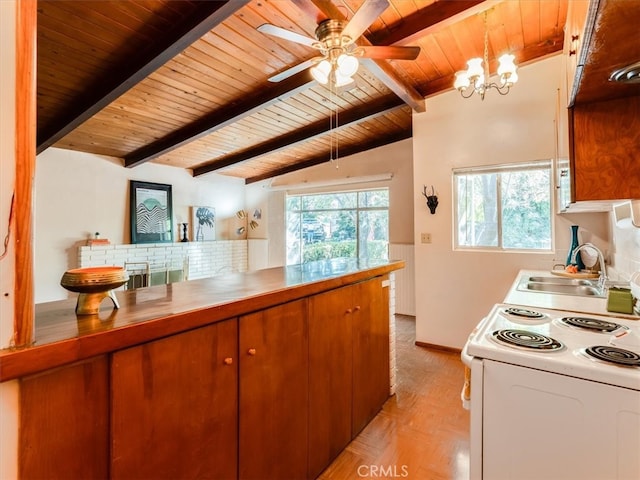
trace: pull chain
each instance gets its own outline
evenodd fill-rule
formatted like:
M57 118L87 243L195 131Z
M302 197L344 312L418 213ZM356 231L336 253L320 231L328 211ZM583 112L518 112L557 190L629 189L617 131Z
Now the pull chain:
M339 120L338 107L335 98L337 94L334 83L330 81L329 91L330 109L330 130L329 134L330 142L330 161L335 164L335 168L338 169L339 149L339 140L337 128L338 128ZM335 156L333 155L335 150Z

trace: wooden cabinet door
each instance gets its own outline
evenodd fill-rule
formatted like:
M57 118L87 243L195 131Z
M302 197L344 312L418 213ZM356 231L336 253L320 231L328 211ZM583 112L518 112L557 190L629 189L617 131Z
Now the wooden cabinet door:
M308 419L308 352L307 299L292 302L240 317L239 325L240 353L239 369L240 373L239 450L239 479L277 480L306 478L307 469Z
M566 61L566 73L567 97L569 106L573 104L581 76L584 63L582 60L582 51L585 46L584 42L585 28L589 7L589 0L573 0L568 3L567 16L565 27L564 44L563 48Z
M572 132L573 156L572 160L574 183L574 201L638 198L640 190L640 117L640 96L625 98L578 105L574 106L572 118L573 125Z
M107 479L109 470L109 397L108 356L100 356L92 359L24 378L20 382L19 478L26 479Z
M228 320L117 352L112 356L112 478L179 479L228 479L237 477L237 397L238 393L237 372L237 320Z
M316 478L345 447L351 440L351 420L353 377L352 366L352 308L354 287L350 286L309 297L309 468L309 478Z
M389 288L383 284L387 277L379 277L356 285L353 311L353 391L352 433L354 437L373 419L389 396L390 386L389 341Z

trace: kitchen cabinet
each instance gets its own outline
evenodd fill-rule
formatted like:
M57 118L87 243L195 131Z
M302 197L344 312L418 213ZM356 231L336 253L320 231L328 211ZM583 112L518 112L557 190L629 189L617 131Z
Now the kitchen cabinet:
M111 477L115 479L126 478L180 479L197 478L235 478L237 474L237 419L238 413L237 320L231 319L116 352L112 355L112 410L111 414L112 434Z
M568 168L559 161L557 167L559 208L563 211L610 211L614 200L637 198L640 190L640 115L640 95L633 83L617 82L608 80L614 71L637 61L640 45L627 40L636 35L637 28L634 20L640 13L639 3L635 2L627 7L618 2L606 2L578 0L569 2L565 30L564 54L566 59L568 120L567 128L561 131L568 132ZM565 152L561 149L559 158L566 157Z
M389 301L388 274L395 266L386 265L347 276L329 272L326 279L318 282L317 273L303 283L298 267L288 267L299 287L278 284L281 271L259 272L270 287L236 301L203 306L202 295L213 295L225 289L212 287L212 279L172 285L173 302L149 305L148 295L138 304L139 291L125 292L116 329L101 323L97 331L83 330L81 335L3 357L1 372L7 380L19 378L20 393L19 471L21 478L192 478L247 479L316 478L381 408L389 393ZM74 299L45 306L51 323L66 315L76 329L83 323L73 313ZM227 288L237 291L237 278ZM149 293L165 291L150 286Z
M307 299L302 299L241 316L239 320L240 355L239 364L240 379L239 390L240 399L239 418L239 478L269 480L305 478L307 473L308 435L308 358Z
M309 478L315 478L326 467L378 412L388 397L390 388L389 343L389 297L387 277L378 277L368 281L344 287L311 297L309 303L309 423L310 427L309 460Z
M570 130L570 141L572 172L574 187L573 201L627 199L638 198L640 194L640 106L640 96L636 96L605 101L574 105L571 111Z
M353 397L352 436L355 437L378 412L389 396L390 387L389 342L389 308L388 277L378 277L369 281L354 285L357 306L353 315Z
M589 12L590 0L572 0L568 5L563 48L565 55L566 63L566 88L568 103L567 107L573 104L582 75L582 70L584 66L586 52L585 48L588 44L585 40L585 28Z
M20 379L20 405L19 456L18 463L19 477L26 479L108 478L109 466L109 424L108 420L109 396L108 357L103 355Z
M354 287L348 286L310 297L309 302L309 374L310 378L309 389L309 478L316 478L344 448L352 440L352 404L353 372L352 346L353 342L353 311L362 301L356 303Z

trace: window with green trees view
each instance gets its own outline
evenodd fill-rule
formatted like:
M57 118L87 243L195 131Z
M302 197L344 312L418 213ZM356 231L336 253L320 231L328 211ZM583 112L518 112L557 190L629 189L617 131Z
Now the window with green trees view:
M537 250L550 251L552 246L552 204L551 161L545 160L530 163L454 170L455 220L455 246L459 248L475 248L501 250Z
M388 259L388 219L389 197L388 189L287 196L286 203L286 248L288 265L303 263L325 259L344 257L378 259Z

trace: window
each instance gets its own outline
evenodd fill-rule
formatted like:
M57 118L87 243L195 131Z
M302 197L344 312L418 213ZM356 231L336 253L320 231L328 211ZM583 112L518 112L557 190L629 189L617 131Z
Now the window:
M388 189L351 192L340 192L319 194L286 196L286 244L287 264L289 265L325 259L343 257L382 259L388 259L388 218L389 196Z
M551 180L551 162L547 160L524 164L516 164L483 168L459 169L453 171L455 203L455 248L476 248L496 250L534 250L551 251L551 210L552 187Z

